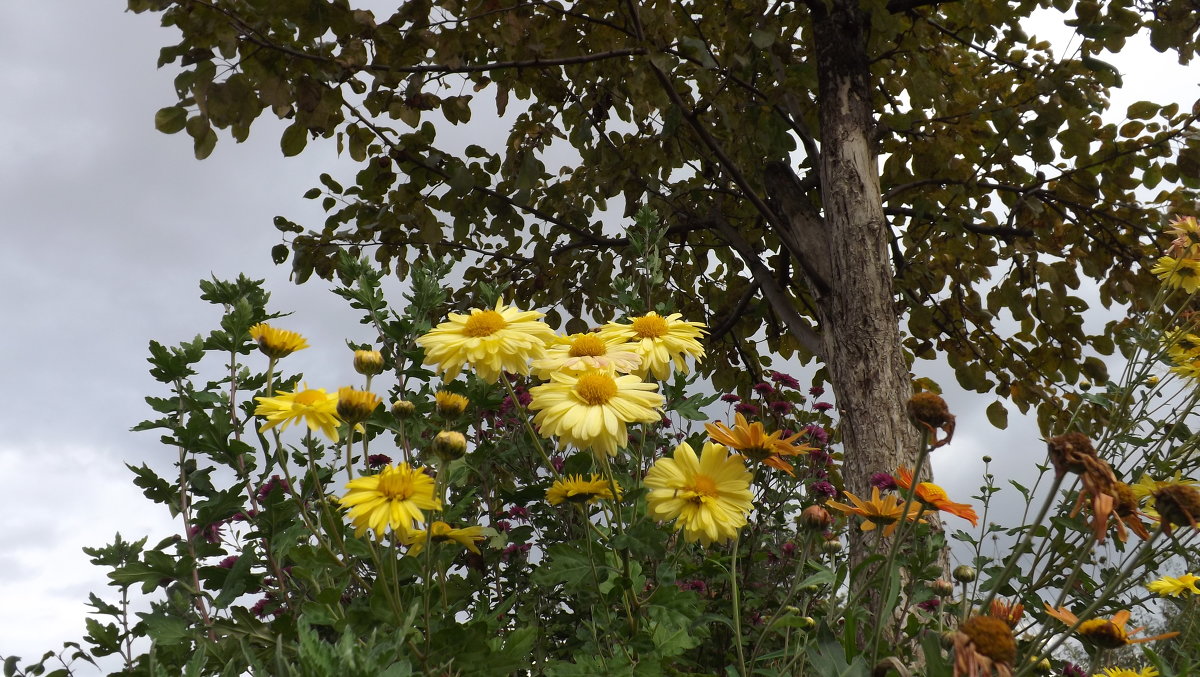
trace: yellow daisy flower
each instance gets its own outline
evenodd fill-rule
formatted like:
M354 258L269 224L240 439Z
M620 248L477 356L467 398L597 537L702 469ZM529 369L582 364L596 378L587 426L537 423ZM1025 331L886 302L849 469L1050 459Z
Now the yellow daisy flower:
M815 450L811 446L794 444L804 433L799 433L782 440L782 431L777 431L767 434L761 422L749 423L741 413L735 413L735 426L731 428L721 422L705 424L705 429L713 440L739 452L748 458L783 471L794 476L794 467L784 458Z
M276 359L284 357L296 351L310 347L304 337L297 333L275 328L265 323L259 323L250 328L249 332L252 339L258 344L260 351L269 357Z
M338 415L342 420L352 423L357 423L367 420L379 405L381 401L380 397L371 392L357 390L351 387L343 387L338 389L336 410Z
M435 486L434 479L425 473L423 467L414 468L405 462L395 466L386 466L377 474L356 478L345 485L348 490L347 494L339 499L341 506L348 509L347 515L356 529L356 535L360 536L370 528L379 538L388 527L406 539L414 529L414 523L423 523L425 518L422 510L441 510L441 501L433 496Z
M848 505L832 500L827 501L826 505L847 514L854 514L864 518L859 528L863 531L871 531L882 525L884 537L891 536L897 527L900 520L905 516L904 509L905 499L895 496L881 497L879 487L873 487L872 496L867 502L848 492L843 492L854 505ZM919 501L913 500L906 518L912 520L918 518L923 508Z
M610 323L601 328L598 334L601 339L628 341L634 345L633 349L641 358L641 363L633 373L644 379L648 373L662 381L670 376L672 364L676 370L685 374L690 372L684 356L691 356L698 360L703 358L705 354L703 347L698 340L704 333L705 324L680 320L681 314L673 314L663 317L652 311L644 316L633 318L630 324Z
M481 554L476 543L485 539L481 526L474 526L458 529L453 528L444 521L434 521L427 529L411 532L405 542L409 547L405 555L416 556L420 554L429 541L436 543L453 541L466 548L476 554Z
M462 395L443 390L438 390L435 394L435 406L439 414L448 418L454 418L462 415L470 404L469 399Z
M681 530L686 540L692 542L698 541L706 546L736 538L741 527L747 524L747 515L753 508L750 487L752 476L745 466L744 457L730 454L723 445L706 442L699 459L690 445L683 443L676 447L672 456L658 459L645 476L644 485L651 490L646 498L650 516L662 520L674 519L676 530Z
M1197 586L1200 577L1188 573L1180 577L1162 577L1145 585L1148 589L1158 595L1176 597L1190 591L1193 595L1200 595L1200 590Z
M1103 649L1113 649L1132 644L1172 638L1179 635L1179 632L1164 633L1153 637L1143 637L1132 640L1131 636L1140 633L1144 628L1140 627L1127 631L1126 629L1131 613L1127 610L1118 611L1111 619L1101 618L1094 618L1079 623L1078 618L1064 606L1056 609L1044 602L1047 613L1068 626L1078 623L1075 632L1080 640L1091 646Z
M554 339L554 332L539 319L545 314L534 311L522 311L498 301L494 310L471 309L468 315L449 313L449 319L415 340L425 351L425 364L436 364L438 372L451 379L457 376L464 365L470 365L481 379L493 383L498 381L502 372L529 374L529 359L539 359L544 355L546 343Z
M1160 279L1164 285L1174 289L1182 289L1189 294L1195 293L1200 286L1200 259L1188 258L1182 258L1178 259L1171 256L1162 256L1150 271Z
M556 480L546 492L546 501L551 505L556 506L565 502L580 503L594 503L600 500L613 500L612 488L609 481L593 473L587 481L580 475L572 475ZM617 499L620 499L622 491L620 486L615 484L617 491Z
M642 361L635 351L635 346L620 338L603 338L594 333L580 333L567 336L556 337L553 344L548 347L545 357L534 361L531 366L538 377L544 380L550 379L550 374L556 371L578 372L596 369L604 369L627 373L634 372Z
M1161 674L1154 667L1145 667L1136 671L1131 669L1119 668L1105 668L1102 672L1093 674L1093 677L1157 677Z
M267 421L258 431L263 432L278 425L284 431L294 421L303 420L312 431L319 430L334 442L339 440L338 427L340 420L337 412L338 394L328 393L323 389L308 389L306 384L304 390L276 391L276 397L255 397L259 404L254 415L266 417Z
M618 375L604 371L591 371L581 374L553 373L550 382L530 389L532 397L529 409L537 412L534 421L543 437L554 435L580 449L592 449L612 456L628 443L627 423L659 421L661 417L660 409L664 404L664 397L656 392L657 386L632 375Z
M1189 256L1195 254L1200 245L1200 224L1194 216L1178 216L1170 222L1170 225L1166 232L1174 238L1166 253L1171 256Z

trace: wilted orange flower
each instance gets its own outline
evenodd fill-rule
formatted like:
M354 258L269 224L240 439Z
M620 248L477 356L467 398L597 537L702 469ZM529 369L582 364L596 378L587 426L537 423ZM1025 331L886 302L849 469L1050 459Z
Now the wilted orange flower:
M930 449L935 449L950 442L955 429L955 418L949 411L944 399L938 394L931 392L920 392L913 395L907 403L907 412L910 418L927 429L932 437L930 444ZM939 440L936 433L939 428L946 434L944 438Z
M720 422L705 424L706 430L714 441L736 450L746 457L783 471L794 476L793 466L783 458L813 451L814 447L792 444L804 434L802 433L794 435L786 439L782 439L782 431L777 431L767 434L762 422L748 423L741 413L735 413L735 425L732 429Z
M873 487L870 501L863 501L849 492L844 492L846 497L855 505L848 505L830 499L825 505L848 514L854 514L864 518L860 530L869 531L882 525L884 537L891 536L900 520L904 517L904 499L891 495L882 499L879 488ZM918 519L923 507L915 501L909 507L908 520Z
M1010 628L1015 629L1023 616L1024 610L1023 605L1017 602L1009 602L996 598L990 602L988 615L1001 620L1008 624Z
M1143 540L1147 540L1151 537L1141 518L1145 515L1140 511L1138 500L1132 488L1123 482L1116 482L1113 487L1114 509L1117 519L1118 538L1123 542L1127 539L1125 531L1126 525Z
M915 498L928 507L952 514L967 520L975 527L978 523L978 515L970 505L950 501L945 491L938 485L928 482L921 482L916 485ZM902 465L895 476L896 485L906 490L912 488L914 478L911 470Z
M1070 627L1078 624L1075 631L1081 641L1102 649L1118 648L1126 645L1176 637L1180 632L1165 633L1156 636L1131 639L1131 636L1143 631L1145 627L1140 627L1127 631L1125 627L1131 615L1128 610L1118 611L1111 619L1097 618L1087 620L1080 623L1078 617L1064 607L1056 609L1045 603L1046 612Z
M1070 516L1075 518L1085 502L1089 501L1093 513L1092 529L1097 542L1103 543L1106 538L1108 521L1114 510L1117 499L1115 486L1117 481L1109 464L1099 458L1089 438L1081 433L1074 432L1050 438L1047 442L1049 456L1055 468L1057 477L1061 478L1069 472L1078 474L1083 485ZM1124 532L1120 527L1119 531L1123 541Z
M975 616L964 622L954 634L954 677L991 677L994 673L1002 677L1009 677L1013 674L1011 669L1017 653L1016 642L1010 626L1002 620L988 616Z
M1181 484L1167 484L1156 489L1152 495L1164 530L1170 533L1174 524L1180 526L1189 525L1193 528L1200 528L1200 492L1193 485Z

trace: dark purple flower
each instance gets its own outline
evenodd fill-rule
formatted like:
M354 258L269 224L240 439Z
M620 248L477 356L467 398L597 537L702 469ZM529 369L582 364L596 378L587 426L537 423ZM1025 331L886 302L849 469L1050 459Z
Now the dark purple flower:
M810 424L805 426L804 432L808 434L811 439L819 444L827 444L829 440L828 432L821 426L817 424Z
M830 454L821 450L813 450L809 452L809 458L811 463L817 466L825 466L831 464L832 458Z
M506 562L515 557L527 555L531 548L531 544L514 544L516 543L506 546L501 555L501 560Z
M757 415L761 409L757 405L746 403L741 403L734 406L735 412L745 415Z
M231 569L240 558L236 555L232 555L225 558L216 565L221 568L227 569Z
M1071 663L1065 663L1062 673L1063 677L1087 677L1086 673L1082 668L1075 664Z
M791 413L794 407L792 402L784 400L770 402L770 409L777 414L785 415Z
M187 530L187 534L189 538L200 537L210 543L215 544L220 543L220 530L224 522L220 522L204 526L190 526Z
M765 383L759 383L753 386L754 391L761 396L766 396L774 393L775 389L772 385Z
M245 512L238 512L233 514L230 518L230 522L244 522L256 517L258 513L256 510L251 509Z
M809 389L809 394L814 397L818 397L823 394L824 394L825 390L822 386L814 386Z
M264 618L269 615L274 615L276 607L273 603L272 596L268 594L254 604L250 610L252 614L259 618ZM271 609L267 610L270 605Z
M815 469L810 469L809 474L812 477L818 479L826 479L830 473L822 469L818 468L813 468Z
M277 475L273 475L270 479L260 487L257 493L257 497L260 502L265 500L272 492L278 488L284 491L288 491L290 486L286 480L281 478Z
M551 463L557 473L562 474L565 464L564 458L560 455L555 455L551 457Z
M494 528L499 532L506 532L511 529L511 525L508 521L504 520L497 520L492 523L493 528Z
M926 611L933 612L940 606L941 600L936 598L933 598L917 604L917 607Z
M388 456L383 454L372 454L367 457L367 466L373 468L377 468L389 465L392 463L392 459Z
M735 403L740 402L741 398L735 394L729 393L721 396L721 400L728 403Z
M833 408L833 404L826 402L818 402L813 405L813 409L819 412L824 412L828 411Z
M827 481L822 480L820 481L814 482L808 486L809 494L815 496L823 496L827 498L833 498L837 492L834 486Z
M795 543L788 541L781 546L781 551L784 556L790 558L795 555L796 547Z
M507 512L510 518L518 520L527 520L529 515L528 511L525 507L519 506L514 506Z
M895 479L891 474L883 472L876 472L871 475L869 479L869 483L872 487L876 487L882 491L891 491L896 489L897 485Z
M777 371L770 371L770 379L775 382L778 386L793 389L799 389L800 386L797 380L791 376Z
M704 596L707 592L707 585L703 580L697 579L682 581L676 581L676 585L682 590L692 590Z

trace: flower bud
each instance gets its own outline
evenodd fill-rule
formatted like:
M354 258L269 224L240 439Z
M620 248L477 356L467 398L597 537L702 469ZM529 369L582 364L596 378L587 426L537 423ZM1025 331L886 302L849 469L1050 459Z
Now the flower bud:
M974 581L977 577L977 572L975 568L968 565L960 565L953 570L952 575L955 580L961 583L968 583Z
M459 459L466 453L467 447L467 442L464 435L456 431L442 431L437 434L433 441L432 449L434 454L440 459L446 462Z
M406 400L398 400L391 406L391 412L394 417L401 420L409 418L413 416L416 410L416 408L414 404Z
M435 398L436 408L439 414L446 418L455 418L462 415L469 404L469 399L461 395L442 390L435 392Z
M830 539L822 542L822 550L828 554L835 554L839 552L843 549L842 543L836 539Z
M339 417L351 424L359 423L369 418L380 403L380 397L368 391L361 391L348 387L341 387L338 392L337 412Z
M353 365L355 370L360 374L370 376L376 375L382 372L384 363L382 355L379 351L371 350L355 350Z
M800 525L809 530L816 531L823 531L829 527L833 521L831 515L826 509L819 505L811 505L803 510L799 518Z
M954 591L954 583L946 579L938 579L929 585L936 594L943 597L952 595Z

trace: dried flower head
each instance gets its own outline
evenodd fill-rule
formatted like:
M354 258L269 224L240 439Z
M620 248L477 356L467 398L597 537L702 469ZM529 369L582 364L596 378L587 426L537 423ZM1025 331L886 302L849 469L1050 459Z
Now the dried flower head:
M935 449L950 442L955 428L955 417L951 414L945 401L940 395L930 392L920 392L912 396L907 404L907 413L911 419L927 429L931 436L930 449ZM939 429L945 433L945 437L939 441L937 434Z
M1162 520L1163 529L1169 532L1173 526L1180 526L1189 525L1194 528L1200 528L1198 521L1200 517L1200 491L1193 486L1185 484L1168 484L1157 489L1153 494L1156 509Z
M975 616L963 623L954 637L955 660L954 669L954 677L979 677L990 676L994 672L1002 677L1007 677L1012 674L1011 667L1016 657L1017 648L1011 627L1004 621L988 616Z

